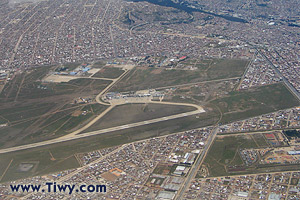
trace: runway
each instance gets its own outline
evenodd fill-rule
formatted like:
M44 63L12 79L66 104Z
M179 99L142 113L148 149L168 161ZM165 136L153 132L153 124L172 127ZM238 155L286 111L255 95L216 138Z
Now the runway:
M110 102L108 103L101 101L101 96L103 95L111 88L123 78L130 70L125 70L123 74L117 78L112 80L110 84L96 96L96 102L100 104L106 105L110 106L106 110L97 116L87 124L83 127L71 133L61 137L45 141L13 147L2 149L0 149L0 154L29 149L59 143L65 142L69 141L88 137L102 134L115 131L118 131L145 125L161 122L174 119L185 117L205 112L202 106L188 103L181 103L158 101L153 101L150 99L133 99L125 101L117 102ZM115 106L120 105L126 104L129 103L150 103L171 105L190 106L196 108L196 110L188 112L167 116L149 120L133 123L118 126L99 130L85 133L81 133L91 126L115 107Z
M44 146L59 143L74 140L88 137L102 134L110 132L122 130L136 127L151 124L165 121L184 117L202 113L206 111L202 108L203 109L197 109L197 110L164 117L134 123L103 129L99 130L80 134L73 135L69 135L62 137L50 140L35 143L24 145L8 148L4 149L0 149L0 154L2 154L17 151L24 150L32 148Z

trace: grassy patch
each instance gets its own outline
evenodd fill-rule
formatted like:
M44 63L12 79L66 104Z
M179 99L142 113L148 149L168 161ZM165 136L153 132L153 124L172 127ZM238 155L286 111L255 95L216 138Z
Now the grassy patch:
M256 143L261 147L268 147L269 146L264 137L262 134L253 134L252 136Z
M56 95L60 95L68 93L69 94L76 93L80 91L84 91L84 93L97 94L101 92L106 86L110 84L111 81L101 80L95 80L84 78L80 79L75 79L65 83L61 83L57 84L58 83L49 84L49 86L50 90L54 92Z
M273 84L275 85L264 86L244 91L237 91L231 92L228 96L211 101L210 103L220 108L223 114L222 123L228 123L234 121L248 118L275 111L293 107L299 105L299 103L295 97L289 92L283 84Z
M98 61L94 63L93 66L95 68L101 68L105 66L106 64L106 62L102 61Z
M248 62L244 60L230 60L220 59L208 69L204 70L169 70L163 69L159 74L151 72L156 69L150 68L145 69L139 68L133 70L112 89L115 91L127 91L161 87L195 82L235 77L242 76Z
M218 137L216 138L207 155L204 162L205 162L206 166L208 166L210 172L210 176L222 176L230 174L226 171L226 167L231 166L240 165L244 164L243 163L238 152L239 149L248 148L254 148L258 147L253 139L253 138L248 135L242 136L238 135L240 136L234 136Z
M4 170L3 170L2 166L7 166L10 161L8 158L13 159L13 161L4 176L2 182L24 178L53 172L58 171L65 170L70 168L79 167L79 165L77 161L71 153L71 156L67 150L66 154L61 148L59 154L54 147L53 149L46 149L37 151L35 150L28 150L21 153L16 153L1 155L0 162L1 163L0 174L3 174ZM19 167L21 163L34 163L33 169L25 172L19 171ZM54 158L53 160L50 153L50 151Z
M36 96L40 97L44 96L48 96L50 94L49 91L40 89L37 88L38 84L39 86L40 80L53 68L51 67L46 66L42 67L39 67L23 73L21 74L16 74L14 78L7 84L6 84L4 89L3 90L0 95L0 102L8 102L20 100L30 99Z
M4 109L0 109L0 115L6 119L11 123L13 123L16 121L24 119L29 118L35 117L43 114L49 111L55 104L56 103L39 103L37 104L32 104L25 106L17 106L12 108Z
M172 165L163 164L159 164L159 166L158 164L154 170L153 169L153 174L161 174L165 175L170 173L172 168Z
M82 64L80 63L66 63L62 65L68 69L68 71L72 71L73 70Z
M64 169L78 167L78 163L70 158L76 153L87 152L103 148L120 145L122 144L163 135L165 135L179 131L184 131L189 129L211 125L215 123L218 118L215 113L211 111L211 112L204 114L199 114L198 119L194 116L185 117L176 119L143 126L125 130L112 132L99 135L61 143L26 150L19 152L14 152L5 154L1 154L0 161L1 168L0 169L0 174L3 173L4 169L9 163L10 159L14 159L14 163L11 167L2 181L13 180L32 176L45 174L59 171ZM30 161L39 162L38 168L33 172L20 173L16 171L18 164ZM56 160L54 162L51 158L49 151L50 151Z
M190 111L195 110L195 108L186 106L168 105L153 104L129 104L121 105L116 107L88 129L85 132L93 131L106 128L122 125L143 121L167 116L186 112Z
M106 108L106 106L98 104L93 104L84 106L81 107L76 109L76 111L80 111L85 114L81 114L78 116L72 116L74 109L70 110L72 111L66 112L57 113L50 118L41 126L41 130L40 130L29 136L25 137L22 143L23 144L42 141L45 140L65 135L82 127L97 115L104 111Z
M54 67L39 67L31 69L20 74L16 74L14 78L6 85L0 96L0 123L8 123L8 126L1 128L0 133L1 138L0 147L6 147L13 146L31 142L44 140L62 135L67 133L79 125L88 120L99 110L99 112L103 111L103 106L100 108L96 106L89 107L91 111L83 116L75 117L71 117L72 112L78 109L78 105L71 105L77 97L92 97L100 93L112 81L99 80L95 80L84 78L72 80L66 83L44 83L41 81L50 70L54 70ZM70 64L69 68L74 68L79 64ZM77 108L71 108L77 106Z
M111 79L117 78L125 71L119 68L113 67L106 67L100 70L100 71L93 75L93 77L102 78L113 78Z

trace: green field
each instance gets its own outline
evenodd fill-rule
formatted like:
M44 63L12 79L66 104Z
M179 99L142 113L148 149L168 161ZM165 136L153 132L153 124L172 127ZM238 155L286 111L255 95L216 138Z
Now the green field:
M20 96L23 96L18 93L24 92L22 93L29 97L32 95L38 95L42 96L47 95L48 91L37 89L37 81L40 81L49 71L50 70L55 68L51 67L45 66L43 67L39 67L23 73L21 74L16 74L14 78L6 84L3 90L0 95L0 103L4 103L19 100ZM33 92L29 95L28 92ZM20 98L24 100L22 97Z
M58 83L52 84L48 84L49 90L55 94L55 95L72 94L72 93L77 94L88 94L95 95L101 92L105 87L111 83L111 81L103 80L96 80L85 78L81 78L83 79L78 79L72 80L66 83L62 83L56 84Z
M220 91L225 91L222 95L210 94L206 97L198 95L203 92L204 84L197 88L179 88L171 98L165 101L187 102L201 104L207 112L200 114L108 133L81 139L18 152L4 154L0 156L0 177L3 173L11 160L12 162L2 181L12 180L37 175L41 175L75 167L79 165L73 154L119 145L131 142L211 125L218 123L227 123L296 106L300 104L282 84L276 84L253 88L243 91L233 91L237 82L224 84L220 81L216 90L217 83L209 83L207 89L219 94ZM38 68L30 73L18 74L4 89L0 96L0 123L9 123L8 127L0 128L0 148L41 141L67 134L83 126L108 107L98 104L72 104L77 97L89 97L93 98L112 81L94 80L85 78L73 80L67 83L42 83L40 80L50 68L44 69ZM197 66L198 70L170 70L138 67L129 72L121 81L114 86L113 91L127 91L154 88L202 81L236 77L241 77L249 61L241 60L232 60L216 59L200 61L189 59L182 64ZM86 132L162 117L190 111L195 109L193 107L152 104L126 104L128 105L117 106L95 124L85 131ZM237 149L262 146L268 146L262 136L257 134L250 136L218 136L208 154L205 160L212 176L227 175L226 166L241 165L242 161L237 153ZM123 70L111 71L118 68L109 68L98 73L98 77L112 78L120 76ZM37 164L33 171L23 172L18 171L19 164L28 162ZM186 94L192 98L180 98ZM50 159L52 154L55 159ZM40 89L41 85L46 89Z
M229 174L226 169L229 166L235 166L235 165L239 166L243 164L243 162L238 152L239 149L248 148L267 147L268 145L264 140L260 141L256 140L255 135L248 135L241 135L235 136L236 135L228 136L218 136L213 143L205 159L204 163L209 169L210 176L225 176Z
M0 96L0 124L8 123L8 126L1 128L0 133L1 138L0 145L1 148L8 147L38 141L45 140L66 134L73 130L92 118L96 114L98 114L104 110L106 106L98 105L85 108L85 105L73 104L74 100L80 97L87 97L92 98L101 92L112 81L100 80L96 80L85 78L77 79L62 83L45 83L41 81L50 70L54 70L55 67L38 67L25 72L16 74L14 78L6 85ZM81 115L77 117L70 116L77 110L88 111L87 115ZM69 64L68 67L75 67L79 64ZM100 107L100 110L96 110Z
M0 95L0 103L7 103L37 99L47 98L55 96L55 97L68 94L69 95L76 93L77 94L97 94L107 86L112 81L100 80L94 80L86 78L76 79L72 80L68 82L58 83L44 83L40 80L45 77L49 70L54 68L46 67L39 67L27 72L21 74L17 74L13 80L6 84L3 90Z
M73 70L82 64L80 63L66 63L62 65L68 69L68 71L72 71Z
M14 152L5 154L1 154L0 159L1 166L0 169L0 174L2 174L12 158L14 160L13 164L7 172L2 181L12 180L36 175L40 175L59 171L70 168L78 167L78 163L74 161L73 156L76 153L89 152L95 150L119 145L131 142L169 134L192 129L211 125L217 122L219 116L211 110L206 113L199 114L197 118L194 116L185 117L167 121L156 123L134 128L102 134L97 136L93 136L72 141L30 149L19 152ZM17 166L21 163L28 162L31 161L40 162L35 172L19 173L17 170ZM50 151L56 160L52 161L49 152Z
M2 109L0 107L0 114L4 120L5 119L9 124L15 123L13 122L19 121L23 119L27 119L42 115L43 114L50 110L53 106L54 108L55 103L41 103L43 102L40 103L32 104L24 106L21 105L23 104L18 104L14 107L10 108L6 108Z
M106 64L106 62L104 61L98 61L94 63L93 66L95 68L103 68Z
M164 69L159 73L155 73L156 68L137 68L133 70L112 89L114 91L133 91L151 88L156 88L164 86L169 86L188 83L203 81L228 78L237 77L241 77L249 61L241 60L230 60L220 59L208 68L210 69L188 70L170 70Z
M264 134L254 134L252 135L251 135L256 142L258 146L264 146L269 145L270 147L270 144L268 143L263 135Z
M0 160L1 166L0 170L1 176L12 159L12 162L5 174L1 182L6 182L4 181L19 179L37 175L50 173L56 171L58 172L64 170L71 168L79 167L78 161L76 159L71 153L70 155L67 147L65 151L63 147L54 148L36 151L37 150L32 150L24 151L21 153L5 154L1 156ZM25 172L20 171L18 168L21 163L36 163L37 167L35 169ZM52 154L55 160L51 160L52 156L51 158L50 152Z
M100 71L93 75L93 77L102 78L109 78L113 79L117 78L124 73L124 70L120 69L121 68L111 67L104 67L104 68L100 70Z
M203 164L208 168L210 177L223 176L234 175L253 174L258 173L277 172L286 171L299 170L300 168L298 164L288 164L284 163L278 164L256 164L249 166L245 166L239 154L239 149L256 148L261 148L270 147L269 145L263 137L262 133L251 133L247 134L241 134L235 135L235 134L223 136L217 136L215 139L206 156Z
M189 58L179 63L187 66L192 66L196 67L200 70L206 71L207 70L211 67L211 66L216 65L223 61L220 59L210 59L198 60L193 58Z
M143 121L162 117L192 111L196 109L193 107L184 106L170 105L153 104L130 104L120 105L116 107L108 113L102 118L97 122L85 131L86 132L94 131L96 130L113 127Z
M243 91L233 91L226 97L221 98L208 102L212 105L217 107L221 110L223 115L222 118L221 123L228 123L234 121L256 116L276 111L293 107L299 105L298 101L289 91L283 84L274 84L272 85L264 86Z
M205 84L196 88L191 86L177 89L170 95L165 96L164 101L188 103L203 105L208 106L220 111L223 114L220 123L224 124L239 120L245 119L276 111L294 107L300 104L298 100L293 96L285 86L281 83L258 87L256 87L246 90L236 91L233 89L234 83L225 85L221 82L212 84L212 88L207 87L208 93L205 97L196 95L201 93L201 89L206 87ZM220 95L214 95L216 94L222 94Z
M33 134L24 138L23 144L33 142L37 142L57 137L65 135L82 127L86 124L97 115L98 115L102 112L108 107L103 105L97 104L91 104L85 106L77 107L76 110L72 109L72 111L85 111L86 113L87 114L82 114L78 116L72 116L72 112L63 112L57 113L53 115L41 125L40 129Z
M66 109L61 109L61 111L47 115L40 116L41 113L36 112L32 112L25 110L25 114L32 116L27 120L23 120L15 121L12 125L2 128L0 132L0 136L2 137L0 145L2 148L35 142L37 142L54 138L65 135L81 127L106 109L106 106L98 104L91 104L89 105L71 106ZM80 114L79 116L71 116L76 111L86 111L85 115ZM12 116L18 116L13 113ZM38 109L39 112L44 110Z
M216 81L192 85L186 85L172 88L172 90L167 93L164 97L163 101L178 102L182 102L202 105L211 100L220 98L228 96L229 93L232 92L237 85L239 80L237 79L232 79L234 80L220 81ZM159 90L163 90L165 89L161 89Z

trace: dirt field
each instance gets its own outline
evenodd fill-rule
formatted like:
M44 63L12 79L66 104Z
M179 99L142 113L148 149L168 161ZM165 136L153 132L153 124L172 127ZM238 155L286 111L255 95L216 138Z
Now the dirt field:
M109 172L106 172L101 175L104 179L105 179L109 181L113 181L117 179L118 177L115 175Z
M44 78L43 81L48 82L59 83L64 82L68 82L75 79L78 79L78 77L72 76L55 75L53 75L53 74L51 75L50 75Z

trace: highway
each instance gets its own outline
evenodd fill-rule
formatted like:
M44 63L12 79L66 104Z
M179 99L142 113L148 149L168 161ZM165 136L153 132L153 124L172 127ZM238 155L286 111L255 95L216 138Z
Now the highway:
M190 183L195 176L198 170L200 165L202 164L207 153L215 138L218 132L218 127L215 127L212 132L204 148L198 156L195 163L194 163L189 172L185 180L180 189L179 189L175 198L176 200L180 200L183 199L183 195L185 191L189 188Z

